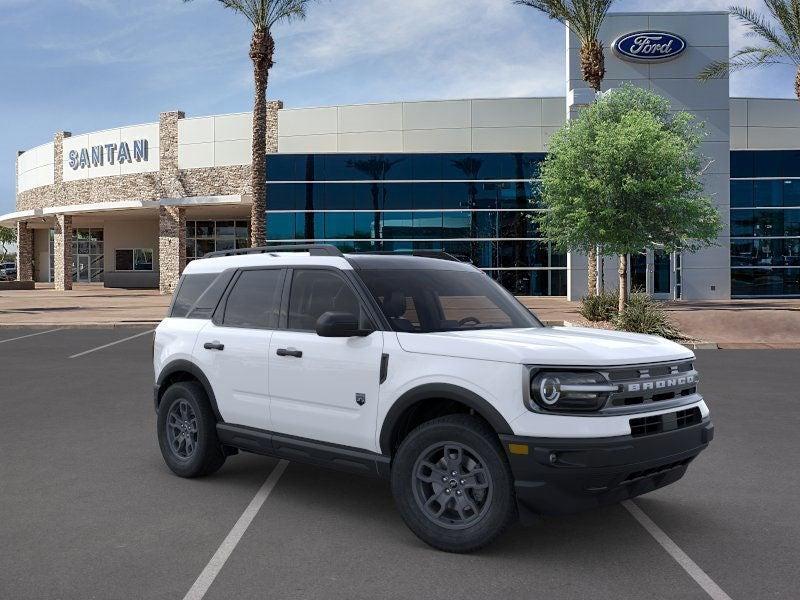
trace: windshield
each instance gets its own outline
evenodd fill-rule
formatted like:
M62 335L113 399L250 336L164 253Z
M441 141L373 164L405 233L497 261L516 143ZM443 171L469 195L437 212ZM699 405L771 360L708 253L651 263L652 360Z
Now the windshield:
M367 286L395 331L420 333L475 330L542 327L541 323L507 291L483 273L475 271L423 270L362 270L357 272Z

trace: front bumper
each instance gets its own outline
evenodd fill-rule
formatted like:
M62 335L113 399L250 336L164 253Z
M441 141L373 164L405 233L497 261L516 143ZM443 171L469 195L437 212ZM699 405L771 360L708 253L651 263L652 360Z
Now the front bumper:
M514 475L517 499L523 506L537 514L567 514L614 503L646 493L674 482L682 477L688 465L713 440L714 430L710 418L706 417L698 424L667 432L639 437L623 436L604 438L536 438L507 435L500 436Z

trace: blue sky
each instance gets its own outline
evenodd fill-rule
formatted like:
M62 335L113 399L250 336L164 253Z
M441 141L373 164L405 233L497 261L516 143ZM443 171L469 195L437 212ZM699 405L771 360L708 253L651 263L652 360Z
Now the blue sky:
M158 120L158 112L180 108L190 116L251 110L252 76L248 55L249 31L246 20L212 0L94 0L0 0L0 199L0 214L14 210L14 167L16 151L47 142L58 129L77 133ZM412 99L564 94L564 28L529 8L512 5L510 0L322 0L310 7L308 20L277 29L276 65L270 75L269 97L281 99L290 107ZM779 67L735 76L732 81L732 94L792 97L792 70ZM659 10L722 10L729 0L659 0ZM649 10L653 0L618 0L614 10ZM734 29L733 46L742 44L741 32ZM760 8L761 1L747 0L747 4Z

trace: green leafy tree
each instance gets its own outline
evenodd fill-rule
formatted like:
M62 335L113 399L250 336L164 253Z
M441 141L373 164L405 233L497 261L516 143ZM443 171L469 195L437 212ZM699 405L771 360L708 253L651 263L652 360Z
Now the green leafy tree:
M265 226L266 214L266 166L265 161L267 124L266 113L266 96L269 72L274 64L275 43L272 32L274 26L282 22L305 18L307 6L314 0L218 0L224 7L235 11L245 17L253 27L249 55L253 64L255 92L253 115L253 126L251 183L253 199L251 210L251 246L264 246L266 238Z
M560 250L585 252L600 245L608 255L619 255L619 311L627 303L627 255L656 247L671 251L694 252L704 246L714 244L721 227L719 214L708 198L704 197L701 178L707 162L697 152L704 133L691 114L683 112L671 113L668 101L652 92L627 85L604 94L592 105L554 134L549 143L549 152L541 170L542 202L547 211L535 216L545 236Z
M16 232L14 229L0 226L0 253L0 262L5 262L9 254L8 246L16 242Z
M583 80L596 92L600 92L605 73L603 43L599 39L599 31L608 12L615 0L514 0L515 4L531 7L543 12L549 17L562 23L580 40L580 67ZM597 247L591 247L586 250L588 257L588 292L590 296L594 295L597 287Z
M723 77L730 72L776 64L791 64L796 68L795 93L800 100L800 0L764 0L769 17L760 14L751 8L736 6L730 7L730 13L745 25L747 31L747 35L758 40L756 44L746 46L738 50L726 61L717 61L712 63L699 74L701 80Z

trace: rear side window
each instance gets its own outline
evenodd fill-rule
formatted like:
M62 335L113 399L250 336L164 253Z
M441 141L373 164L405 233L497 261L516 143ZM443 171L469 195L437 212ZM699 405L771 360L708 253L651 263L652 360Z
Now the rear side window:
M202 273L198 274L184 275L182 279L181 284L176 294L170 316L173 317L186 317L189 310L201 295L217 277L219 273Z
M284 271L280 269L243 270L235 283L227 299L223 319L223 326L234 327L274 329L277 325Z

